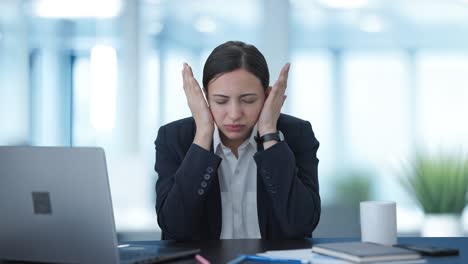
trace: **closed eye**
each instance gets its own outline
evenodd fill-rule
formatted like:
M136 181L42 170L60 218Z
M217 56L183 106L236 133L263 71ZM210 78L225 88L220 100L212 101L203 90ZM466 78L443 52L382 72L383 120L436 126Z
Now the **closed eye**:
M229 97L228 96L215 94L214 96L213 94L213 101L217 104L225 104L229 99Z
M251 104L255 102L256 100L256 98L251 98L247 99L243 99L242 101L246 103Z
M244 102L250 104L255 102L258 98L258 96L253 94L249 94L245 95L242 95L241 98L242 102Z

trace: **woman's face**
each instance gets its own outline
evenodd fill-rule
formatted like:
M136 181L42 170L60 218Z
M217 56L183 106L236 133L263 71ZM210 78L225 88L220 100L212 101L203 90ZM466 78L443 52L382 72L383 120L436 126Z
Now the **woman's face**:
M229 145L239 145L248 138L260 115L265 99L265 93L260 80L253 74L243 69L239 69L234 71L223 74L208 84L208 101L210 108L212 114L220 132L220 136L224 144Z

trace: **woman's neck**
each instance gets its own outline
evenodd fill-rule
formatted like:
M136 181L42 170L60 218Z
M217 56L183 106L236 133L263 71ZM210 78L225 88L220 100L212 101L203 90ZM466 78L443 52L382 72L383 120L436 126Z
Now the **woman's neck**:
M231 149L232 153L238 158L238 149L243 142L248 138L251 136L241 140L230 140L224 136L225 135L220 134L220 138L222 143L227 147Z

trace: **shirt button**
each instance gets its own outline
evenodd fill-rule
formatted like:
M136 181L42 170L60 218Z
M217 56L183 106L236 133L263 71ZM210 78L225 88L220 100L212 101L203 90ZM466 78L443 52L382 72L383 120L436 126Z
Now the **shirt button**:
M209 166L209 168L208 166L206 170L208 173L212 173L213 171L213 167Z
M198 193L200 196L204 194L204 190L202 189L198 189Z
M209 174L204 174L204 178L205 180L209 180L211 177L211 175Z
M207 182L206 181L202 181L201 183L201 187L206 188L207 186Z
M238 174L239 173L239 169L235 169L235 174Z

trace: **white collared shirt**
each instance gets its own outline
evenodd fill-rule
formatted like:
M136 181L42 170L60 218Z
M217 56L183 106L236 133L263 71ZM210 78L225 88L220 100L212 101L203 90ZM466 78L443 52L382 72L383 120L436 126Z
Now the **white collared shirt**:
M249 138L238 147L238 159L231 150L221 142L218 129L215 125L213 140L215 153L222 158L218 171L221 195L222 215L222 227L220 239L261 238L258 220L257 205L257 167L253 157L257 150L257 144L254 137L257 133L257 125L255 125Z

